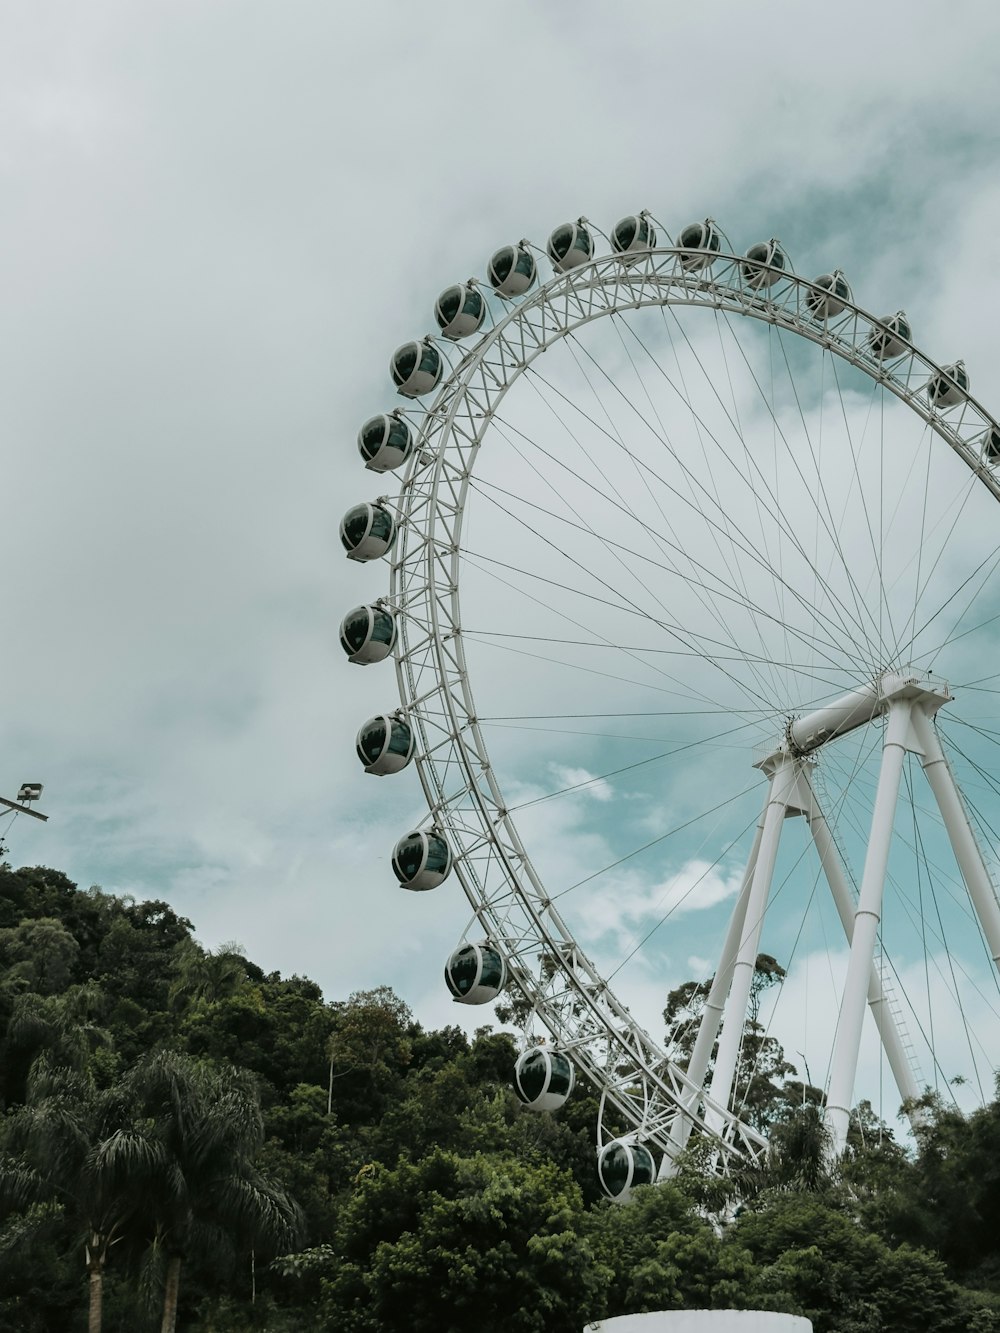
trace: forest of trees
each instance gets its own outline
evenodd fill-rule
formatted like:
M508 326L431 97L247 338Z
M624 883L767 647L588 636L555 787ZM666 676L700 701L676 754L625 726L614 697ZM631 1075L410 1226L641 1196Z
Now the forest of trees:
M772 1137L770 1162L720 1185L700 1171L696 1148L676 1182L637 1191L625 1207L603 1200L594 1175L596 1100L583 1085L555 1117L526 1112L509 1089L515 1050L511 1036L484 1025L470 1041L456 1026L426 1032L389 987L328 1001L309 978L263 973L236 944L206 951L170 906L76 888L60 871L0 868L0 1326L10 1333L140 1333L334 1330L338 1333L436 1333L473 1328L479 1333L580 1333L587 1320L634 1311L691 1307L772 1309L807 1315L818 1333L1000 1333L1000 1099L967 1117L929 1094L916 1149L905 1149L864 1105L855 1115L849 1152L835 1170L828 1169L817 1092L799 1083L779 1047L752 1022L745 1042L757 1065L744 1074L752 1116ZM692 984L664 998L669 1017L698 1009L699 990ZM781 980L764 959L759 986Z

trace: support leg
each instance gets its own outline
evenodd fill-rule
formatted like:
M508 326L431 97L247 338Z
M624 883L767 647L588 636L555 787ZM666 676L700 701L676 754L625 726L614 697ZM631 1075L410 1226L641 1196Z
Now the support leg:
M687 1070L688 1075L699 1091L693 1093L688 1105L689 1114L678 1114L670 1135L678 1151L686 1145L697 1110L700 1090L703 1084L718 1033L745 927L748 906L770 795L770 786L741 883L741 888L731 916L720 959L699 1024L697 1036Z
M913 731L923 751L922 765L941 813L954 853L995 964L1000 968L1000 909L992 883L950 766L942 750L936 729L927 714L918 706L913 709Z
M763 921L775 865L782 826L795 785L798 764L791 756L783 755L775 759L757 859L749 894L744 931L733 969L733 979L727 1002L718 1053L710 1091L713 1101L724 1107L728 1105L734 1080ZM721 1127L718 1115L709 1111L705 1125L717 1132Z
M872 969L895 813L912 710L912 699L899 697L889 704L881 766L859 899L852 932L850 957L835 1040L825 1120L832 1137L833 1154L839 1156L846 1144L868 987Z
M868 1000L901 1100L906 1101L919 1097L920 1090L893 1014L887 1004L878 970L873 963L868 984ZM817 801L807 816L811 833L848 942L853 942L855 904L840 855L827 822Z

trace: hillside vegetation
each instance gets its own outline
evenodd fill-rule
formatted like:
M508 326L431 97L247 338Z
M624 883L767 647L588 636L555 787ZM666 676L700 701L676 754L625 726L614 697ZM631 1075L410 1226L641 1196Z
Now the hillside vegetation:
M865 1107L856 1115L849 1154L834 1174L825 1170L821 1119L813 1091L791 1083L780 1048L766 1052L772 1079L753 1086L753 1117L772 1131L771 1161L721 1187L702 1174L695 1154L675 1183L639 1191L624 1208L601 1198L594 1172L595 1099L581 1086L557 1116L533 1116L509 1091L515 1051L511 1038L484 1025L471 1041L456 1027L426 1032L388 987L329 1000L309 978L265 973L236 944L206 951L170 906L80 889L57 870L0 867L0 1327L13 1333L141 1333L145 1331L406 1333L579 1333L587 1319L635 1311L689 1307L766 1308L808 1315L818 1333L987 1333L1000 1330L1000 1100L967 1118L928 1095L917 1151L907 1152ZM670 1010L698 999L690 987L664 1000Z

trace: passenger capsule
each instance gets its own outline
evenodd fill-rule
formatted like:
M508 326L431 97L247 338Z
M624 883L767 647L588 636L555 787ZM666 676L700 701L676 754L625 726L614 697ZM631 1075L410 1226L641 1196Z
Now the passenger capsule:
M395 846L392 857L392 868L401 886L409 890L424 891L435 888L446 879L452 869L452 853L447 841L439 834L433 831L414 831L401 838Z
M380 473L397 468L406 461L412 452L414 444L413 434L405 419L394 412L390 414L378 414L365 422L358 434L358 449L368 469Z
M497 950L490 945L487 940L480 943L466 943L452 953L445 967L445 981L455 1002L478 1005L494 1001L505 987L507 976L505 961Z
M618 1203L627 1203L634 1187L654 1183L656 1176L655 1162L649 1149L640 1143L626 1139L611 1140L598 1150L597 1170L600 1183L606 1195Z
M681 264L685 270L694 271L711 266L721 247L721 236L713 219L708 219L688 225L681 232L678 238L678 248L690 252L681 256Z
M1000 426L994 425L986 432L983 443L983 459L992 465L1000 461Z
M814 280L813 287L821 290L810 289L806 291L805 300L807 307L814 318L824 321L842 312L845 308L845 302L851 299L851 290L841 270L836 269L831 273L821 275Z
M408 342L397 349L390 362L390 370L393 381L401 395L412 398L424 395L432 391L440 382L443 370L443 358L434 343L426 339Z
M523 245L509 245L501 248L493 255L488 265L487 274L488 281L497 295L508 299L525 294L534 283L537 272L536 262L531 252Z
M486 302L481 292L473 284L454 284L441 293L435 305L435 317L444 337L454 341L477 332L483 324L486 312Z
M581 220L575 223L565 223L554 229L548 240L547 252L557 272L562 273L588 262L593 258L595 248L592 236Z
M868 340L871 352L879 360L891 360L903 355L911 338L911 329L904 311L899 311L894 315L888 316L872 327L868 335Z
M611 234L611 243L615 252L621 254L643 253L656 247L656 232L648 218L641 214L629 216L620 220L615 226Z
M399 718L388 715L381 715L369 719L358 732L356 746L358 755L367 772L381 776L401 771L411 760L414 748L414 738L410 726Z
M340 537L349 558L360 561L368 561L381 557L393 546L397 533L396 521L388 509L380 503L364 503L352 507L343 517L340 527Z
M517 1060L514 1073L514 1088L521 1101L530 1109L540 1111L555 1111L563 1105L572 1091L575 1079L574 1068L568 1056L562 1052L544 1047L534 1046L523 1052Z
M746 252L741 267L742 276L745 282L755 290L772 286L781 278L788 265L787 258L776 237L768 241L753 245Z
M953 364L942 367L939 373L933 376L926 387L932 405L936 407L949 407L955 405L964 399L969 387L969 377L961 360Z
M391 654L397 635L397 621L391 613L379 607L371 605L362 605L349 612L341 622L340 631L341 644L351 663L369 664L381 661Z

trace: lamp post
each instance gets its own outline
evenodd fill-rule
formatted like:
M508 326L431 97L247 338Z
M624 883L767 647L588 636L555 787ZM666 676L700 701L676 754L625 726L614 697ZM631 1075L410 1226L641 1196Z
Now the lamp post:
M42 813L31 808L31 803L40 799L44 786L40 783L22 783L15 800L0 796L0 803L18 813L24 813L34 818L44 821L48 821L48 815Z

